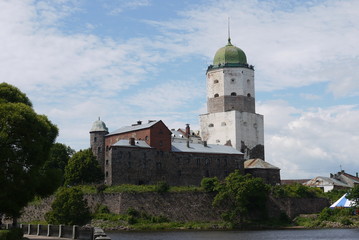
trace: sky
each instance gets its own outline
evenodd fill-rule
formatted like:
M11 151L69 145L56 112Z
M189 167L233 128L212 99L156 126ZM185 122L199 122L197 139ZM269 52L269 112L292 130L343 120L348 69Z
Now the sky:
M36 112L46 115L60 129L57 141L78 150L89 148L89 131L94 121L100 117L111 131L138 121L161 120L171 129L184 128L186 123L190 123L192 129L199 129L199 114L206 113L206 69L212 62L215 52L227 43L227 22L230 17L232 43L246 52L248 63L255 66L256 112L264 115L265 147L266 161L280 168L282 179L314 178L343 170L354 175L359 171L359 46L359 0L185 0L181 1L167 0L0 0L0 82L6 82L17 87L31 99Z

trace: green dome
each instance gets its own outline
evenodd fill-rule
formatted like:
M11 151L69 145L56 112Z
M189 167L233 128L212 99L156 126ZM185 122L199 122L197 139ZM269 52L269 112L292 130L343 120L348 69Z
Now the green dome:
M247 61L245 53L239 48L231 44L230 39L228 39L228 44L224 47L220 48L216 53L214 57L213 64L215 66L231 65L236 64L247 64Z

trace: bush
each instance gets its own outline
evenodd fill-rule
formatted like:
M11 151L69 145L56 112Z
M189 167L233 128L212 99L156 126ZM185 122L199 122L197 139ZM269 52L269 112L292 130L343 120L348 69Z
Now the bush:
M21 229L17 228L12 228L14 229L6 230L0 230L0 240L22 240L23 236L23 231Z
M99 204L97 206L96 204L95 213L97 214L101 214L106 213L104 214L110 213L110 211L107 206Z
M216 187L218 183L219 182L217 177L213 177L215 178L203 178L201 181L201 187L204 191L209 192L214 192Z
M164 193L169 191L170 187L167 182L163 181L161 181L157 183L155 187L155 191L159 193Z
M78 225L82 225L87 223L91 219L91 215L89 209L87 205L87 201L83 198L83 194L81 190L77 188L73 187L74 188L63 188L59 190L54 201L51 206L52 210L45 214L46 221L52 224Z

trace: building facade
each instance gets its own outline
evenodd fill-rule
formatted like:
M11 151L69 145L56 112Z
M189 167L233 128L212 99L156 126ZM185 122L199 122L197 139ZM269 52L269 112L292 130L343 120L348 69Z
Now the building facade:
M201 136L204 141L213 144L218 144L231 146L244 153L245 159L257 158L264 159L264 135L263 116L255 112L255 95L254 72L253 66L248 65L245 53L239 48L231 44L230 38L228 44L216 52L212 65L208 67L206 75L207 83L207 113L200 116Z
M90 143L93 154L96 156L105 175L105 183L109 185L128 184L154 184L160 181L165 181L171 185L199 185L203 177L217 177L222 180L230 173L236 170L244 173L243 164L243 154L237 150L229 146L207 144L206 142L193 141L194 136L190 135L189 125L187 128L188 133L181 137L175 136L162 121L150 121L147 123L138 122L130 126L123 127L115 131L109 133L104 122L98 120L93 123L90 133Z

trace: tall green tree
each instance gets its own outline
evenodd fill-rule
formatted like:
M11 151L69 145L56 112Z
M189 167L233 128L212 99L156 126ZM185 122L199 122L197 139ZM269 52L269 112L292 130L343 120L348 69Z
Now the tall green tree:
M75 150L71 148L71 147L61 143L56 143L51 147L50 151L50 155L48 161L46 161L44 167L50 169L61 169L63 173L64 171L65 173L65 168L69 160L75 152Z
M55 140L58 133L57 127L50 122L46 116L37 114L34 110L30 101L25 94L15 87L6 83L1 83L0 86L0 181L0 213L6 214L15 218L19 216L21 209L41 190L41 182L40 180L43 175L41 169L49 156L49 151Z
M349 190L346 197L347 197L347 199L354 201L355 205L355 207L359 207L359 185L355 185L354 187Z
M263 179L259 178L255 178L248 174L246 175L241 175L238 170L230 174L223 182L218 184L216 188L215 188L218 192L214 199L213 206L224 206L227 210L222 216L224 220L230 222L234 225L238 225L246 220L250 213L255 213L265 217L266 213L266 201L268 196L269 190L268 186L264 183Z
M52 224L79 225L84 225L90 220L91 216L87 203L82 192L79 188L74 187L68 188L62 187L64 188L60 188L56 195L54 202L52 204L52 210L45 214L46 221Z
M90 148L85 150L81 150L73 155L69 160L67 165L65 169L65 185L70 186L81 184L90 183L96 183L103 180L103 174L96 158L92 152Z

